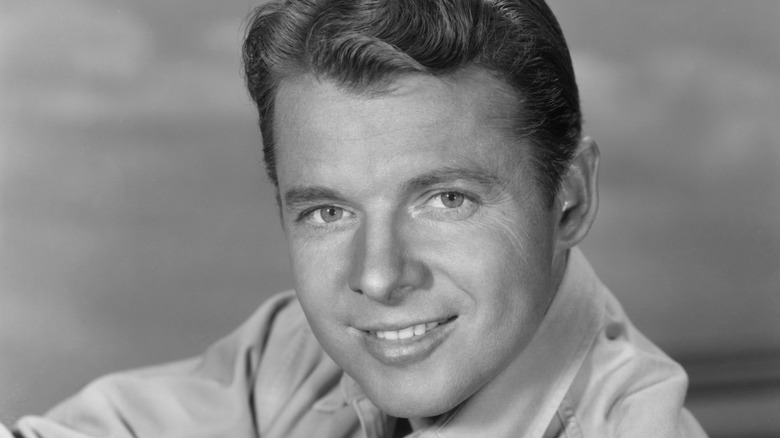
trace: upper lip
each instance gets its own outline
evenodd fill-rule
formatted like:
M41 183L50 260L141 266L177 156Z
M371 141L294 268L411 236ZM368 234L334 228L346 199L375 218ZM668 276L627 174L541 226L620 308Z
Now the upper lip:
M449 316L414 319L409 322L398 322L376 323L369 324L362 326L355 326L364 332L389 331L396 331L422 324L448 321L449 320L455 318L455 315Z

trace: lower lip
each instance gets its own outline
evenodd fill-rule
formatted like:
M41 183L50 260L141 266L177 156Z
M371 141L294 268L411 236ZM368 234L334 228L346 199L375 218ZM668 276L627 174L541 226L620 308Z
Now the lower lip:
M399 367L408 366L426 359L444 342L453 328L455 320L451 320L433 328L422 335L400 340L379 339L375 333L361 332L363 342L368 352L376 359L385 365Z

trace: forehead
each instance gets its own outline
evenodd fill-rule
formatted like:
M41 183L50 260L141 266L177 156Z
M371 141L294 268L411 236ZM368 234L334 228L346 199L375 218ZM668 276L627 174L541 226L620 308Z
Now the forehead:
M325 168L317 163L327 164L329 172L356 172L354 161L359 159L362 171L368 176L393 167L389 163L398 157L408 167L411 157L417 156L422 164L429 158L477 162L482 166L493 167L506 163L506 153L497 154L497 144L513 143L512 152L519 157L523 154L512 133L517 115L515 95L509 86L482 70L470 70L443 78L421 75L405 75L380 92L355 93L330 82L307 75L284 81L277 94L274 125L274 133L278 171L280 184L308 176L298 170L305 164L308 173ZM348 158L353 162L340 162L339 158Z
M378 108L398 102L409 105L409 111L420 110L418 116L425 115L427 120L437 116L450 118L457 113L462 117L488 124L497 129L512 129L519 116L518 99L515 91L507 83L481 68L470 67L447 76L437 77L421 74L401 75L393 81L357 91L337 84L326 78L318 78L310 74L294 76L281 81L275 100L275 129L281 128L279 121L297 123L312 116L319 116L316 120L327 122L327 117L335 115L311 110L317 107L325 106L345 112L356 110L355 117L369 118L373 114L363 112L369 105ZM415 100L425 102L425 109L413 104ZM290 117L294 120L284 120Z

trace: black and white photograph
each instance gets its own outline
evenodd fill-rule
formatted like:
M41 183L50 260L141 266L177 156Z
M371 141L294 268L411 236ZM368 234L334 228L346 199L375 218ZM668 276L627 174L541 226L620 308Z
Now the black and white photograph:
M589 0L0 0L0 438L404 438L780 438L780 25L780 2Z

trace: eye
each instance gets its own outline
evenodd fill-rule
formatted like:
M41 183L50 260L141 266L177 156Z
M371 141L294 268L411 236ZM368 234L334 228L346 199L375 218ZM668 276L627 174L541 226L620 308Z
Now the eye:
M339 207L333 206L326 206L316 210L312 212L311 219L316 223L331 223L339 220L343 218L344 214L344 209Z
M418 211L419 214L424 214L431 218L446 220L461 220L469 218L478 210L480 205L478 199L471 195L460 191L444 191L433 194Z
M463 205L465 199L465 195L459 192L445 192L438 195L438 197L444 207L449 208L457 208Z

